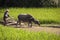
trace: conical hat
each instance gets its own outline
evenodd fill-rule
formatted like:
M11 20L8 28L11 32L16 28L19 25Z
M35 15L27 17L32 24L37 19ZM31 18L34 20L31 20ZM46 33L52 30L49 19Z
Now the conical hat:
M6 11L9 11L7 8Z

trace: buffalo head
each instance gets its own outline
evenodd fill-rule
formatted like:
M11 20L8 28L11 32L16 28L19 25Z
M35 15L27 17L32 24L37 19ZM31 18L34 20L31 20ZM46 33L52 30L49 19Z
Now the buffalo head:
M38 20L34 20L34 23L39 25L40 27L40 22Z

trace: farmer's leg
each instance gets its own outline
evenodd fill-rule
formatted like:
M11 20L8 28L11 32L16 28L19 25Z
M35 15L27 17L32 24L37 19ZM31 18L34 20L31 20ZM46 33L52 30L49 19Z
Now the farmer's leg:
M4 25L7 25L7 21L8 20L4 19Z

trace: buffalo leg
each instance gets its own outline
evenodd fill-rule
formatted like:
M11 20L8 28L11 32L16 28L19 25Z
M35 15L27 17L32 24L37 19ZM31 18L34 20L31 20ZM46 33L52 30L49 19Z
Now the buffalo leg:
M21 28L21 21L19 21L19 24Z
M32 27L32 22L28 22L28 27Z
M20 25L21 28L21 21L18 20L16 26Z
M19 22L20 21L17 21L16 26L18 26Z

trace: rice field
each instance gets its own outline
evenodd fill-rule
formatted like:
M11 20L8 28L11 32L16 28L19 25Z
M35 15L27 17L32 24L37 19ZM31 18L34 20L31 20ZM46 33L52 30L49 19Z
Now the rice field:
M27 30L27 31L21 29L13 28L9 26L6 26L0 25L0 40L60 40L60 35L57 35L52 33L42 32L44 31L40 32L31 32ZM9 14L12 18L13 16L15 20L17 20L17 16L22 13L24 14L28 14L32 15L35 19L40 21L40 23L45 24L49 23L48 24L52 23L57 24L55 23L60 24L60 8L9 8ZM6 8L0 8L0 21L4 20L3 19L3 15L5 11Z
M60 24L60 8L9 8L9 12L10 16L15 17L13 18L17 20L17 16L20 14L30 14L31 15L36 19L40 21L40 23L45 24L49 23L48 24L52 23L57 24L57 23ZM4 12L6 8L1 8L0 11L1 16L0 19L2 19L3 15Z
M18 29L6 26L5 27L2 25L0 25L0 40L60 40L60 35L52 34L53 33L42 32L44 31L40 32L31 32L27 30L27 31L20 29Z

